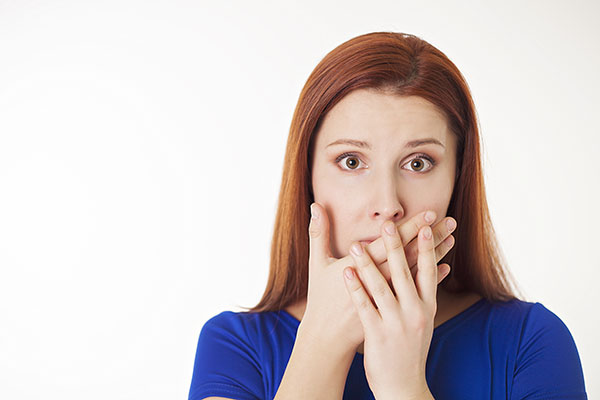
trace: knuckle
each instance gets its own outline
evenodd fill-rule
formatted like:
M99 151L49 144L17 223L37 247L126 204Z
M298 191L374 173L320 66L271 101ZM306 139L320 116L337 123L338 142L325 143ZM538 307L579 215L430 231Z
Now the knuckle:
M356 283L350 288L353 295L354 294L359 294L362 289L362 288L361 284L357 283Z
M405 267L407 268L401 268L401 270L402 278L408 280L408 279L412 279L412 276L411 271L409 267Z
M355 257L358 267L362 269L365 269L371 266L372 262L365 257L365 253L362 253L364 254L360 256L352 255Z
M428 273L433 277L437 277L438 275L439 265L438 267L437 262L434 262L434 264L433 268L428 268L429 272Z
M447 253L448 249L445 247L437 247L435 250L435 258L436 262L439 262Z
M434 245L441 243L445 238L445 233L444 231L438 228L434 229L432 229L433 235L433 239Z
M387 247L389 251L399 251L401 248L403 251L404 247L402 241L400 237L395 236L393 237L389 237L388 239L389 241Z
M419 265L417 266L419 274L423 274L428 276L431 275L437 274L437 264L432 268L424 263L425 264Z
M358 301L357 306L360 309L367 310L371 305L370 299L366 298L362 298Z
M400 334L404 334L405 332L405 325L402 319L397 319L393 318L391 319L390 320L390 327L393 332L397 332Z
M320 230L315 226L311 223L309 226L309 235L311 238L315 238L319 236L320 232Z
M411 320L411 326L416 330L420 332L421 332L425 331L427 327L429 322L424 313L422 312L416 312Z
M453 245L453 239L451 235L450 237L443 241L442 245L441 245L436 248L436 260L439 261L450 251Z
M386 288L384 285L380 284L376 284L373 289L373 295L379 296L380 297L384 296L386 292Z
M412 220L411 222L413 226L414 232L417 232L417 235L420 229L420 225L417 221L416 219Z

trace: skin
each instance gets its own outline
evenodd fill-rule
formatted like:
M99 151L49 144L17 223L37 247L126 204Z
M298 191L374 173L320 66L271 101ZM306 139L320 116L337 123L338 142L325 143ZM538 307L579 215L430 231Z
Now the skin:
M340 258L349 254L351 246L361 240L381 236L384 223L390 221L400 225L422 211L433 210L439 218L446 215L455 182L456 170L456 138L449 128L444 114L428 101L416 96L404 97L378 92L371 89L363 89L352 92L341 100L326 116L316 138L312 172L312 184L315 200L325 208L330 220L330 247L333 257ZM418 375L408 382L417 382L415 392L428 393L424 377L424 366L434 320L436 304L435 259L434 242L430 239L428 264L433 273L426 274L433 286L428 290L429 300L422 308L416 307L417 301L411 301L412 311L408 308L406 320L424 318L429 320L427 334L420 338L415 332L404 337L398 334L398 325L403 318L401 313L391 306L394 316L388 326L380 327L374 306L360 313L366 338L359 351L364 352L366 342L368 352L364 361L371 388L397 394L409 384L401 382L398 390L380 382L397 382L417 365ZM380 363L372 361L373 353L378 360L392 349L383 347L382 342L397 343L413 349L414 356L396 365L394 361L384 364L387 373L379 372ZM373 270L370 285L355 278L355 293L361 293L364 298L378 275L381 282L393 279L389 272L384 278L366 253L362 260L352 255L358 266L370 263ZM357 146L349 144L330 144L340 139L350 139L367 142L369 146ZM419 139L434 139L440 144L430 143L422 144L417 147L407 147L407 143ZM388 336L398 339L383 341L384 333L379 333L377 340L369 340L368 331L387 332ZM394 349L394 360L408 353ZM397 261L391 270L400 270ZM413 284L412 297L418 299ZM387 294L394 299L392 292L388 289ZM400 243L398 251L404 254ZM369 320L365 315L374 315Z
M377 399L432 399L426 380L426 361L433 333L433 323L436 307L437 270L435 248L431 230L428 226L420 230L418 237L418 271L415 279L410 275L408 263L405 257L402 240L393 223L388 220L383 227L382 236L384 240L396 295L392 291L373 261L359 244L354 244L351 251L354 260L363 277L357 280L352 267L344 268L346 287L360 318L364 333L364 367L369 386ZM373 292L377 310L373 305L366 292L367 287Z
M368 237L379 236L382 224L390 220L400 225L421 211L434 210L439 219L446 215L454 185L456 170L456 138L449 129L444 116L434 105L419 97L402 97L384 94L370 89L360 89L352 92L342 99L326 116L316 138L312 170L312 184L315 201L324 206L331 221L330 247L334 257L339 258L348 255L351 243ZM370 144L371 150L346 144L327 146L332 142L343 138L365 141ZM405 142L426 138L434 138L441 142L444 147L434 144L427 144L414 148L404 148ZM356 156L349 156L336 163L336 157L345 152L353 152ZM435 166L424 158L417 158L417 153L424 153L435 161Z
M451 217L445 217L454 186L456 173L456 138L449 129L444 114L431 103L419 97L402 97L368 89L358 89L345 96L325 117L315 139L314 155L312 166L312 184L315 201L324 207L330 222L329 246L333 257L340 258L350 255L349 249L352 243L366 238L380 236L383 223L389 220L400 226L427 210L435 211L437 219L431 224L438 252L438 262L454 243L444 223ZM438 287L435 328L481 298L473 293L455 296ZM370 144L370 150L346 144L327 146L332 142L342 138L365 141ZM306 299L285 308L291 314L301 321L306 307ZM385 254L382 237L365 247L371 256ZM404 148L406 142L426 138L435 138L443 145L426 144L413 148ZM386 256L378 267L386 280L391 284L391 276ZM356 153L336 162L336 158L344 152ZM419 152L429 156L435 163L421 157ZM357 351L362 354L365 348L361 344ZM406 249L416 250L416 245ZM412 272L414 277L416 270L415 265ZM416 252L411 255L416 259Z

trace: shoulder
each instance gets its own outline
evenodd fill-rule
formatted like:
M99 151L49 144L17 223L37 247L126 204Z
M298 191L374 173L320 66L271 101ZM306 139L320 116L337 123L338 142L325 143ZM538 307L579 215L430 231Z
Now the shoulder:
M529 302L518 299L514 299L506 302L487 302L487 306L490 317L490 322L496 330L505 331L511 330L513 334L518 334L521 339L543 335L546 336L569 338L572 340L569 330L562 320L554 313L539 302Z
M254 336L263 334L267 331L271 331L276 328L294 327L289 316L285 315L280 316L278 312L244 312L224 311L208 319L203 326L203 330L213 330L226 331L241 336Z
M529 310L524 321L519 348L520 357L525 357L532 354L532 348L540 349L542 348L551 349L555 358L565 360L568 358L578 364L579 360L575 342L569 329L559 316L537 301L536 303L530 303Z
M249 400L268 398L276 382L272 374L281 370L282 375L293 346L297 326L292 316L275 312L242 312L224 311L206 320L202 328L199 337L189 398L195 400L213 396Z
M189 398L196 400L203 399L211 396L252 400L263 398L263 380L259 338L255 332L255 321L258 316L240 312L224 311L207 320L202 327L198 341Z
M259 319L261 319L261 315L257 313L254 314L243 312L223 311L207 320L204 324L201 331L200 338L217 337L231 341L235 341L249 347L254 347L252 343L258 334Z
M203 326L203 330L226 330L232 332L242 332L256 324L256 319L260 317L256 314L252 314L243 312L224 311L208 319Z
M517 299L513 299L509 301L496 302L484 300L485 306L484 308L488 314L493 327L497 329L503 326L507 329L522 329L528 322L531 317L533 321L547 320L550 318L549 311L539 303L530 302Z
M481 324L481 328L491 334L495 334L505 338L513 337L521 331L533 309L537 307L535 303L525 301L518 299L514 299L507 301L493 301L482 297L473 308L476 310L471 314L473 315L472 322L475 324Z
M570 332L562 320L554 313L539 302L529 302L516 299L506 302L496 302L488 303L488 306L496 322L501 322L508 325L520 327L522 337L536 335L565 335L570 336Z
M538 302L534 303L530 303L529 310L526 321L526 327L530 330L544 330L546 331L551 330L556 332L569 333L567 326L564 323L555 313L551 311L542 304Z
M202 328L200 337L214 340L217 336L220 340L235 341L239 346L265 350L271 347L276 346L282 341L293 341L298 327L298 322L294 320L291 316L285 313L274 312L242 312L224 311L207 320Z
M587 398L581 362L575 342L568 328L562 320L553 312L537 301L526 306L528 310L524 317L522 327L519 333L513 380L513 398L523 398L536 392L540 398L564 398L583 399Z

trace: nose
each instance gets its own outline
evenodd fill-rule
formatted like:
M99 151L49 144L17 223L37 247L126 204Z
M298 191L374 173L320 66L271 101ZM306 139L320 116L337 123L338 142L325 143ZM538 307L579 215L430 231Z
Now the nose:
M392 173L384 177L381 177L373 188L370 199L370 207L369 214L372 219L384 221L389 220L397 222L403 218L404 214L404 209L401 202L399 192L399 186L397 182L397 177Z

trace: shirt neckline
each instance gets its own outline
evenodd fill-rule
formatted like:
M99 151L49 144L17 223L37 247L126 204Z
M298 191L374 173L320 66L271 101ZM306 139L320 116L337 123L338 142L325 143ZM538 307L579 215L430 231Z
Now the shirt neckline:
M472 315L476 311L484 305L487 300L485 297L483 297L462 311L451 318L444 322L434 329L433 335L434 337L439 336L445 334L449 330L456 326Z
M482 306L486 302L486 298L483 297L459 313L449 319L438 326L434 328L433 335L438 336L443 335L447 331L456 325L473 313ZM284 309L281 310L274 312L278 314L283 313L287 319L294 323L296 328L300 325L300 321Z

